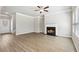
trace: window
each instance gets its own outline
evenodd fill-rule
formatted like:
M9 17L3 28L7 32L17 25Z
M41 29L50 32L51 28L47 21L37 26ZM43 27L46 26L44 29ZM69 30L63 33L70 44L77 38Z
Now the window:
M76 7L74 11L74 15L73 18L74 16L73 23L73 32L77 35L79 35L79 7Z

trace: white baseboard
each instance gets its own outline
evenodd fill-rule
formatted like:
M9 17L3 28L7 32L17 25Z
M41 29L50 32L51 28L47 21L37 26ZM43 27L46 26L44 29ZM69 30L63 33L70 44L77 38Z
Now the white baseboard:
M20 35L24 34L35 33L33 32L29 32L27 33L16 33L16 35Z
M79 51L79 37L77 37L74 33L72 39L74 44L77 51L78 53Z
M72 36L64 35L57 35L55 36L65 37L72 38Z

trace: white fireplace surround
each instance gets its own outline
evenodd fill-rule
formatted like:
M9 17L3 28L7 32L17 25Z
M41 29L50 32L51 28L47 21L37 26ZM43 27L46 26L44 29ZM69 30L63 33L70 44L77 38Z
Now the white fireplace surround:
M45 24L45 29L44 34L47 34L47 27L56 27L56 36L57 34L57 24L47 24L46 26Z

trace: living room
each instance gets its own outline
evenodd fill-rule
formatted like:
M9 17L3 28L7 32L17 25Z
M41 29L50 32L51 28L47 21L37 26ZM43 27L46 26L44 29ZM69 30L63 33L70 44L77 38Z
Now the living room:
M75 18L76 12L79 8L78 7L64 6L2 6L0 9L1 12L0 12L2 16L1 15L0 21L1 23L0 24L4 24L2 26L0 25L1 30L0 31L0 40L2 40L0 44L3 46L0 46L0 51L17 51L15 52L20 51L38 51L36 52L44 51L59 52L59 51L64 52L73 52L78 51L78 47L74 47L78 45L76 44L74 44L72 39L74 38L76 37L74 37L72 38L73 34L74 28L72 24L74 23L73 21L78 17L76 16ZM6 50L4 49L5 47L6 49ZM74 19L73 17L74 15ZM8 16L5 16L6 15ZM4 20L1 20L2 19ZM9 20L6 20L7 19Z

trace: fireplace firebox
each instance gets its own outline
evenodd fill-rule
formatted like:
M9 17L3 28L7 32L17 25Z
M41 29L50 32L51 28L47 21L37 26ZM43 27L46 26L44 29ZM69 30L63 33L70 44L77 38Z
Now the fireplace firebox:
M56 27L47 27L47 35L57 36L56 35Z

